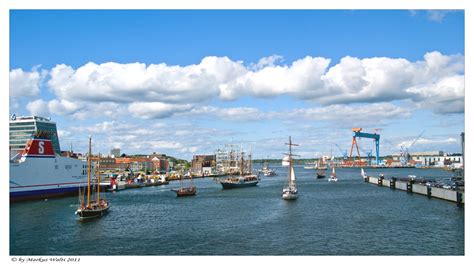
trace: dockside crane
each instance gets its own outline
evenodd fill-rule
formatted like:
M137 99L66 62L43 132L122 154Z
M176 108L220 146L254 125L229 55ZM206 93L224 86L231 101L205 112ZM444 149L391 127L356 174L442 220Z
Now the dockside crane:
M401 165L405 166L408 164L409 158L409 154L408 149L414 146L416 142L420 139L420 137L424 134L425 130L423 130L414 140L408 147L404 148L403 144L401 147L400 154L400 161Z
M359 160L358 162L361 163L361 161L359 149L356 138L366 138L373 139L375 144L375 152L376 150L375 156L375 162L378 166L379 162L379 148L380 134L376 133L365 133L361 132L363 128L353 128L352 131L353 131L353 135L351 149L349 157L351 160L354 144L356 148Z
M346 160L348 158L348 154L347 150L342 150L342 149L336 142L335 144L336 146L340 152L344 160Z

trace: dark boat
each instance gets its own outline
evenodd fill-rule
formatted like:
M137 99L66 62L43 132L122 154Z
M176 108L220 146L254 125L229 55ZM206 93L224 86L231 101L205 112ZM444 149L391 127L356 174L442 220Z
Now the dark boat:
M91 138L89 138L89 142L88 165L87 169L88 173L87 194L87 200L85 203L81 195L81 191L79 188L79 196L80 204L78 208L75 213L75 214L79 216L79 220L83 221L86 220L101 217L108 213L110 206L110 202L100 198L100 175L96 171L97 179L97 185L96 200L91 200L91 161L90 157L91 153ZM97 168L99 167L97 164ZM99 160L100 162L100 155Z
M194 186L192 187L182 188L172 191L175 191L178 197L188 196L192 196L196 195L196 187Z
M96 201L91 201L89 206L86 204L80 205L82 206L78 209L77 209L75 214L78 215L81 221L84 220L96 218L100 217L108 213L108 211L110 207L110 202L107 201L103 199L101 199L98 204Z
M228 177L222 180L220 180L221 186L222 184L223 189L227 189L238 188L256 186L258 182L259 181L257 176L253 175L246 175L248 176Z
M177 196L177 197L192 196L196 195L196 191L197 191L196 187L192 182L192 177L193 176L189 175L190 179L190 186L188 187L184 187L183 184L183 177L181 174L180 183L180 188L178 189L173 189L172 191L176 192Z
M325 172L326 171L317 171L316 175L317 179L321 179L326 177Z

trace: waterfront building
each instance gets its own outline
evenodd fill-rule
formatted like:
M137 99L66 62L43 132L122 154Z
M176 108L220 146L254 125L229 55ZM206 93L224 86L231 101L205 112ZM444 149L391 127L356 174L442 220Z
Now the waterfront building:
M121 153L119 152L121 151L120 148L113 148L110 150L110 154L112 157L116 157L114 158L120 157Z
M451 167L455 168L460 167L463 163L463 159L462 154L449 154L442 151L431 151L427 152L414 152L409 154L409 164L417 166L445 167ZM393 160L392 165L396 165L400 160L400 154L392 154Z
M54 151L57 155L61 153L57 130L56 123L50 120L50 118L45 118L37 116L23 116L17 117L14 113L10 119L9 137L10 139L10 157L11 157L22 151L24 149L27 142L31 138L34 133L41 132L46 132L51 140Z
M148 157L122 157L118 158L115 158L115 163L118 164L127 165L131 170L135 172L138 171L142 171L144 172L149 171L153 171L154 169L154 165L152 160ZM124 166L120 166L121 169Z
M191 164L191 170L194 174L203 175L210 175L215 167L216 163L216 155L194 155Z

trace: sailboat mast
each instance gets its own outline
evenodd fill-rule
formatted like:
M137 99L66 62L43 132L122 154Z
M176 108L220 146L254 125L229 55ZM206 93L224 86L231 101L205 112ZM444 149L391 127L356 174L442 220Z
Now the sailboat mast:
M290 184L291 182L291 178L292 162L292 157L291 148L292 144L291 140L291 136L289 136L289 159L288 176L288 180Z
M99 153L97 165L97 169L96 167L95 173L97 176L97 203L100 203L100 153Z
M243 175L244 159L243 156L244 156L244 152L241 151L241 156L240 171L240 175Z
M90 196L91 192L90 188L90 184L91 166L91 137L89 137L89 144L88 161L88 180L87 197L87 204L90 209Z

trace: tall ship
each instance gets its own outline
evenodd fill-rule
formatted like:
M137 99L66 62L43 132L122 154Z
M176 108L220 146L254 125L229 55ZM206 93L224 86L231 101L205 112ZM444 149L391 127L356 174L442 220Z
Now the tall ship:
M10 159L9 167L10 173L9 185L10 189L10 201L16 201L40 199L44 199L69 195L77 195L79 187L86 185L87 177L87 166L86 162L72 157L61 156L56 151L56 145L51 138L55 139L53 134L48 131L39 130L30 134L30 139L23 142L23 150L17 152ZM12 121L10 124L10 131L12 131Z
M240 170L239 175L235 176L236 175L231 175L227 177L219 179L219 181L223 188L223 189L227 189L247 187L256 186L259 181L258 175L253 174L251 155L249 155L247 161L244 160L244 152L241 152L240 159Z

